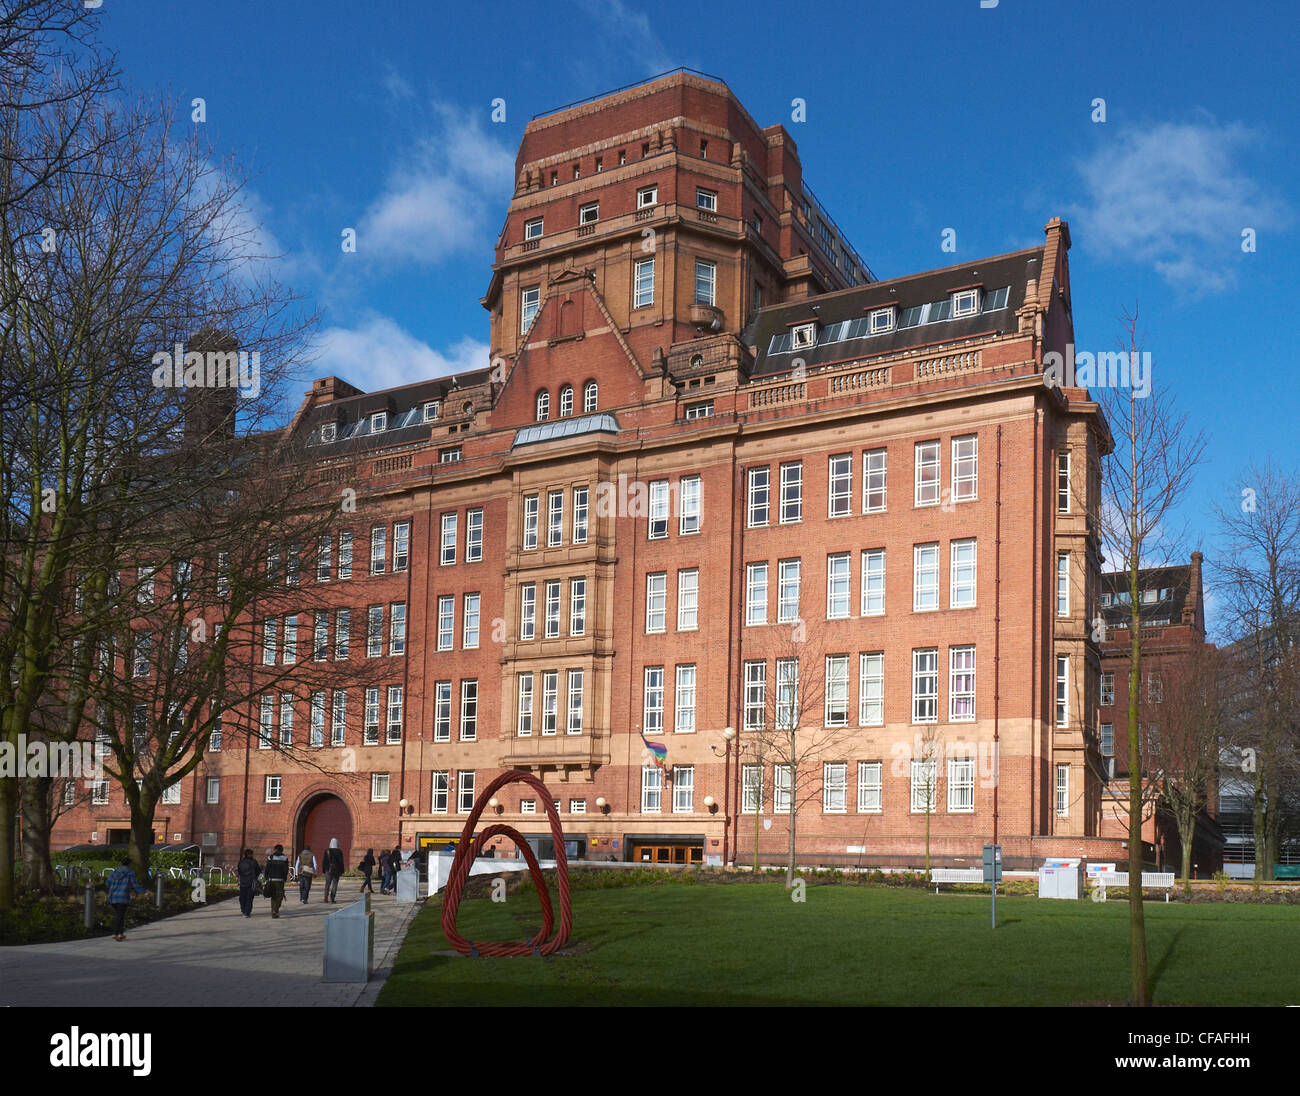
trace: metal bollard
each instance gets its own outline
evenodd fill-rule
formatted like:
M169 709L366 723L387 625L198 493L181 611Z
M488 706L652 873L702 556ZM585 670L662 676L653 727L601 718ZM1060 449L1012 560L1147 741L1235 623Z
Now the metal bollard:
M160 871L156 877L156 908L163 909L164 893L164 876Z
M85 887L84 908L84 919L86 931L90 931L94 928L95 922L95 892L93 884L87 883Z

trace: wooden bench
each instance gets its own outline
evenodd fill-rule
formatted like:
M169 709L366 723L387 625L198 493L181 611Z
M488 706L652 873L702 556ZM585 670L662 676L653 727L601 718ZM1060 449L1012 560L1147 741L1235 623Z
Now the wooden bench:
M973 883L979 884L984 882L983 869L979 868L958 869L950 868L936 868L931 870L931 882L935 887L937 894L939 884Z
M1168 903L1170 890L1175 886L1176 877L1174 872L1143 872L1141 876L1142 889L1165 889L1165 902ZM1105 901L1105 890L1107 886L1124 887L1129 886L1129 873L1118 871L1099 872L1091 878L1095 887L1099 888L1101 901Z

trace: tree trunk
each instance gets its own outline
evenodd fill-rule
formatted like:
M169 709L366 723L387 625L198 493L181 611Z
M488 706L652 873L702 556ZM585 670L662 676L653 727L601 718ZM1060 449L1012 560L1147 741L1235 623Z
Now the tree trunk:
M1196 824L1195 808L1185 808L1178 812L1177 819L1181 845L1181 879L1185 882L1190 879L1190 873Z
M14 823L17 804L16 799L18 784L16 778L2 778L0 782L0 909L8 910L12 907L14 897L15 841Z
M142 799L138 810L132 810L131 839L129 850L131 865L141 885L147 885L150 878L149 871L150 853L153 842L153 826L154 804L146 802Z
M1254 880L1259 881L1266 879L1267 827L1265 781L1265 773L1268 763L1264 757L1258 756L1255 775L1252 824L1255 849L1255 857Z
M1129 561L1130 617L1129 621L1130 655L1128 695L1129 781L1129 889L1131 970L1131 1002L1138 1007L1148 1005L1147 961L1142 884L1142 772L1138 725L1141 653L1140 642L1140 601L1138 577L1138 560L1135 553Z
M795 863L797 804L797 767L793 762L790 766L790 791L788 837L788 854L786 876L786 890L792 889L794 881Z
M759 844L761 828L762 812L762 797L760 793L759 801L756 805L756 809L754 819L754 840L752 853L753 865L753 870L756 874L759 870Z
M53 823L51 797L54 782L48 778L29 778L23 782L22 811L22 884L25 889L47 891L51 890L56 882L50 859L50 837Z

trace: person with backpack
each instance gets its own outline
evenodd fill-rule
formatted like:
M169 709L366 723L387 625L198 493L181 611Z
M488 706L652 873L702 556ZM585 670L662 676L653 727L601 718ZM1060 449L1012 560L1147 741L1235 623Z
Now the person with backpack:
M283 853L283 845L276 844L272 853L268 856L264 871L266 880L265 891L270 899L273 919L278 919L280 906L284 898L285 886L290 870L290 861Z
M125 918L133 892L142 894L149 893L137 880L128 857L124 858L119 866L105 881L109 903L115 914L114 941L125 941L124 928Z
M317 863L314 855L309 846L304 846L296 859L296 868L300 892L300 899L302 904L307 904L312 883L317 871Z
M370 848L360 863L359 868L363 875L363 882L360 888L360 892L367 892L373 894L372 879L372 874L376 863L373 848Z
M325 878L324 902L336 903L336 897L339 880L346 868L339 842L337 838L332 838L329 846L324 855L324 862L323 866Z
M258 891L258 878L261 873L261 868L253 855L253 849L244 849L243 857L236 866L236 873L239 885L239 901L242 915L251 919L254 898Z

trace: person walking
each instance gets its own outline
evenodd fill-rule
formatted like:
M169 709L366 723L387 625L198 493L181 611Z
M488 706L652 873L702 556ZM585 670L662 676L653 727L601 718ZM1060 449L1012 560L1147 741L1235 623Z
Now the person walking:
M307 904L312 883L318 869L315 856L309 846L304 846L297 858L296 865L300 894L301 904Z
M137 880L128 858L124 858L118 868L106 878L105 884L108 894L108 901L115 914L114 941L125 941L124 928L125 918L133 892L143 894L147 893L146 888L142 887Z
M283 853L283 845L277 844L267 859L265 870L266 883L265 890L270 899L273 919L279 919L279 910L284 897L285 885L289 875L290 861Z
M367 892L373 894L372 879L372 874L376 863L373 848L370 848L360 863L359 867L363 875L363 882L360 888L360 892Z
M239 885L239 899L242 915L251 919L254 898L258 890L257 883L262 869L254 857L252 849L244 849L243 857L236 866L236 873Z
M387 895L392 881L392 871L391 854L386 850L381 850L379 861L379 866L381 878L381 894Z
M325 884L324 901L336 904L336 897L339 880L345 869L345 865L342 852L337 838L331 838L329 848L325 851L323 868L325 877Z
M403 862L402 853L400 847L394 847L391 853L391 892L396 895L397 887L397 881L398 875L403 867Z

